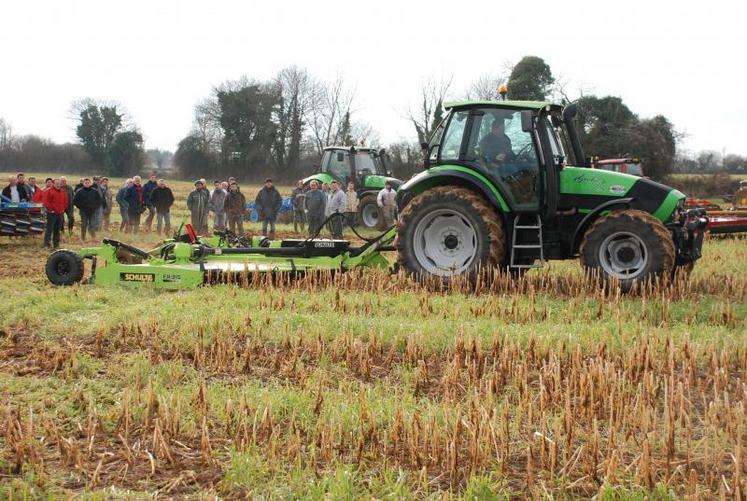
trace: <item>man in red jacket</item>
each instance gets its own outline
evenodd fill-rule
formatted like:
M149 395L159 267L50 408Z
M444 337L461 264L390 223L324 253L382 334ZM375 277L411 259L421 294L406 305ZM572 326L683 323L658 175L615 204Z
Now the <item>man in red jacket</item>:
M44 203L44 196L47 191L53 186L53 178L47 178L45 182L45 186L43 189L37 186L32 196L32 203Z
M46 227L44 238L44 247L50 247L50 239L54 248L59 248L60 235L63 225L63 216L68 204L67 194L62 187L61 179L57 178L53 180L53 186L46 191L43 198L44 206L47 212Z

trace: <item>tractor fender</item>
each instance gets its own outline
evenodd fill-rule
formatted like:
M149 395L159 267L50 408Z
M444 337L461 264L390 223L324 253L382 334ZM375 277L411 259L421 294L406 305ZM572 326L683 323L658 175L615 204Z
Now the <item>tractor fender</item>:
M601 214L603 212L611 210L611 208L618 206L623 206L628 208L635 199L634 197L610 200L597 206L582 219L574 232L571 244L570 254L574 255L577 253L581 243L581 239L588 228Z
M483 195L500 213L502 218L510 210L504 198L492 184L482 174L472 171L452 168L448 169L437 167L424 172L414 177L401 186L397 193L397 201L399 212L416 196L427 189L437 186L453 185L468 188Z

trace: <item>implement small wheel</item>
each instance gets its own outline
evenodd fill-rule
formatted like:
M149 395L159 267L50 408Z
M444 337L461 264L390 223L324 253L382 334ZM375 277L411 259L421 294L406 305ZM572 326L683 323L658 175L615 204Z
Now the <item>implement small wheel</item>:
M506 246L502 223L496 210L483 197L469 189L455 186L443 186L430 189L415 197L403 210L399 220L398 234L399 265L410 273L421 278L432 277L466 276L472 278L481 270L498 267L504 260Z
M589 272L597 273L603 282L608 282L613 279L619 280L621 290L626 293L637 283L643 283L653 280L668 280L671 276L675 259L675 249L669 230L657 219L647 212L632 209L611 212L595 221L587 231L580 248L581 265Z
M45 269L48 278L53 285L65 286L69 286L82 280L84 272L84 266L82 258L76 253L68 250L57 250L48 257Z
M363 227L372 229L377 228L383 218L381 217L377 203L377 197L373 194L369 194L362 197L359 204L358 213L358 220Z

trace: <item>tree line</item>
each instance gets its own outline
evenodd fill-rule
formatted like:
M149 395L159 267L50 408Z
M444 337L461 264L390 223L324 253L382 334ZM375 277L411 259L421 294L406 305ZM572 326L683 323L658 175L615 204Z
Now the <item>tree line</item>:
M261 80L245 77L218 85L194 107L191 130L179 143L175 152L155 149L145 150L143 136L121 105L111 102L86 99L73 103L72 110L78 142L61 144L36 136L14 136L9 124L0 117L0 169L40 169L66 172L94 171L113 176L128 176L150 168L176 167L183 178L205 177L224 178L232 176L249 182L270 176L286 183L308 175L319 161L324 147L361 145L377 147L386 146L388 168L399 178L408 178L422 167L421 147L444 116L443 104L448 99L500 100L499 87L507 83L507 99L579 103L577 124L586 155L607 158L633 156L640 157L647 175L655 179L663 179L672 172L745 172L747 159L738 155L723 155L710 151L690 154L676 150L680 136L666 116L640 117L617 96L597 96L579 91L573 96L566 81L553 75L549 65L541 57L527 56L497 72L478 76L463 92L454 91L451 77L431 78L422 83L418 100L403 113L412 126L412 136L386 145L380 144L379 136L356 110L356 94L341 75L328 82L317 78L306 69L296 66L281 69L271 80Z

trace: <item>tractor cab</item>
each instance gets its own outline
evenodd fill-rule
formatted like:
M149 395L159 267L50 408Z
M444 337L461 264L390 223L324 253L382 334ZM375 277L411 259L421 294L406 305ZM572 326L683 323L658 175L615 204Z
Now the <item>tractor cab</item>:
M631 158L603 159L594 159L592 165L593 168L628 174L640 177L644 176L643 170L640 159L635 157Z

